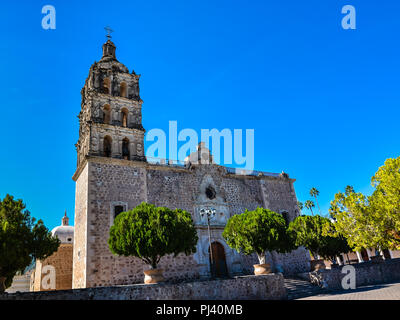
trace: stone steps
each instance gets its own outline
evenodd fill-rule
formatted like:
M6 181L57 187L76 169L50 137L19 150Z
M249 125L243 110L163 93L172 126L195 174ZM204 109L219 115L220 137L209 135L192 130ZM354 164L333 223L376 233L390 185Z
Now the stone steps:
M286 291L287 289L288 300L292 300L307 297L316 295L326 293L326 290L318 286L314 285L307 281L295 278L285 278L286 279L284 279Z

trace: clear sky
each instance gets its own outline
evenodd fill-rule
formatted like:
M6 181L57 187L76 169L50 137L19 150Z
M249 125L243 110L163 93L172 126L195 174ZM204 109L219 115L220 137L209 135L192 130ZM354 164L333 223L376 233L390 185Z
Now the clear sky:
M0 61L2 73L0 80L1 115L0 182L0 197L10 194L23 199L33 216L43 219L49 229L59 225L65 209L73 222L75 184L71 178L76 168L75 144L78 138L78 115L81 105L80 92L92 63L101 59L101 47L105 40L104 26L110 25L114 29L113 40L117 47L117 59L142 76L140 80L144 127L148 130L155 128L168 129L168 120L178 120L178 129L255 129L255 169L272 172L284 171L297 180L295 186L298 198L303 202L309 198L308 192L311 187L319 188L321 208L326 212L335 193L350 183L357 191L370 192L370 178L387 158L400 156L399 106L400 42L400 3L394 0L242 1L231 0L175 1L73 1L58 0L38 1L3 1L0 13L1 28ZM341 28L342 6L352 4L357 10L357 30L345 30ZM56 30L42 30L42 7L48 3L56 8Z

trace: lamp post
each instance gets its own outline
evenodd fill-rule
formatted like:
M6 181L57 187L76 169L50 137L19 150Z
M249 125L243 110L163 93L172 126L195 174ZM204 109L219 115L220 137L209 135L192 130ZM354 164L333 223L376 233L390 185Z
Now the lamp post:
M208 232L209 239L210 257L210 262L211 260L210 269L211 274L213 277L213 266L214 264L213 255L211 243L210 221L210 220L215 217L216 211L214 208L207 209L203 208L200 210L200 214L202 218L206 215L207 216Z

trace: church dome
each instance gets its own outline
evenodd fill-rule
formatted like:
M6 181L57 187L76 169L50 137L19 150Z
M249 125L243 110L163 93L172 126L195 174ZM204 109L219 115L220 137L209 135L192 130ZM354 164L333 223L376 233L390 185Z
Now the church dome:
M73 226L69 226L69 217L68 219L66 212L64 216L62 219L62 225L56 227L51 231L53 236L57 236L58 238L61 242L61 244L73 244L74 232L74 228Z

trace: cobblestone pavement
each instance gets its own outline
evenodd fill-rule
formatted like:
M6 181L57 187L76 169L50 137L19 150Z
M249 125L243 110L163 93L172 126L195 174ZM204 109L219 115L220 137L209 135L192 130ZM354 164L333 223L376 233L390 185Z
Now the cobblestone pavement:
M358 288L359 289L340 291L322 295L312 296L308 297L299 299L297 300L400 300L400 283L393 283L391 284L384 284L367 286Z

